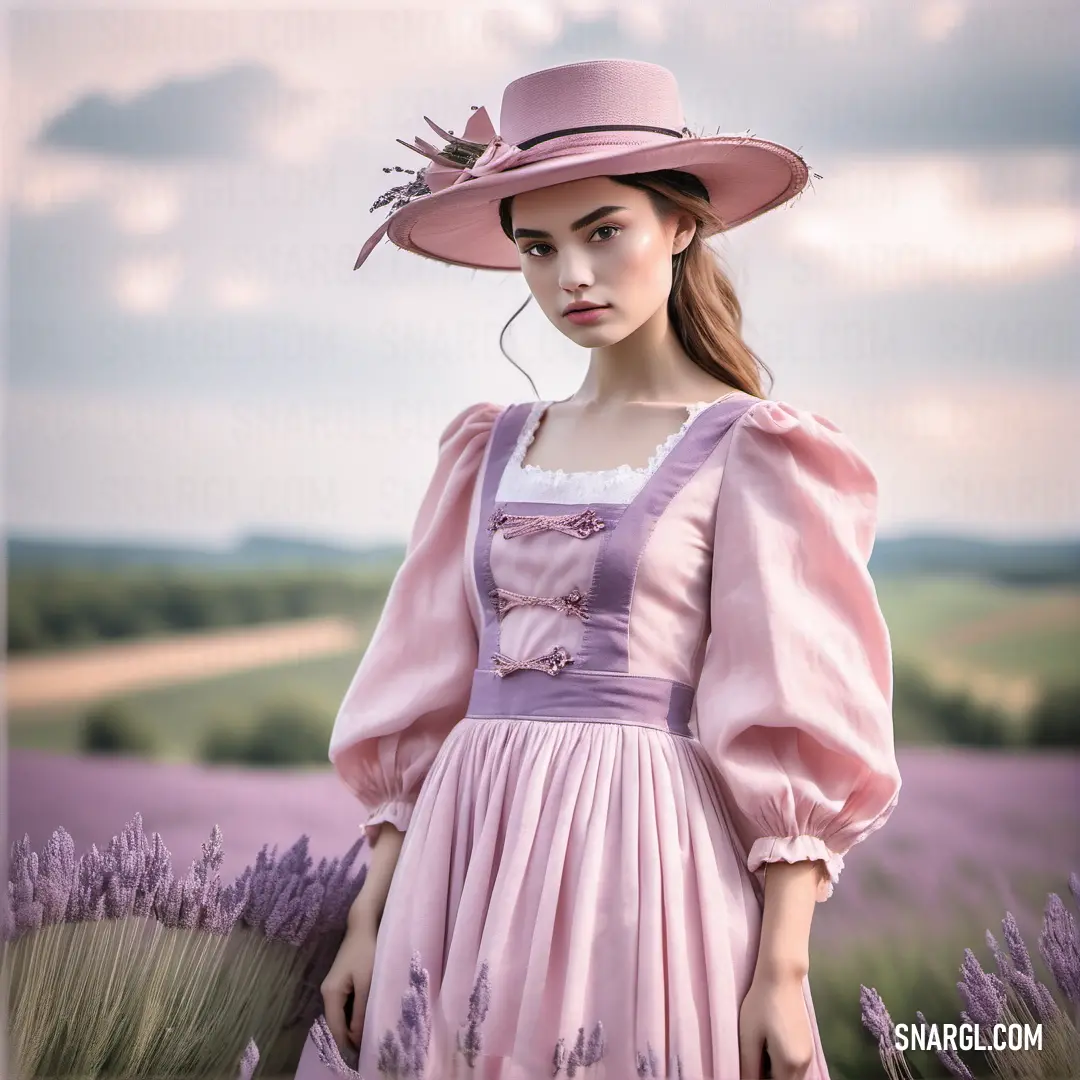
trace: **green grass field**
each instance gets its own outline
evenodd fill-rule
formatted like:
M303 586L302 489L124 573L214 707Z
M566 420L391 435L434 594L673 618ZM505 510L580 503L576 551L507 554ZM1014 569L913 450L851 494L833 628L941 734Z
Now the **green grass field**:
M1076 681L1076 658L1080 651L1080 586L1007 586L977 578L922 576L884 579L878 586L879 599L892 637L895 660L921 669L936 683L966 690L979 700L1000 707L1020 724L1046 685Z
M891 633L896 658L922 662L943 657L975 667L987 667L1002 673L1052 680L1071 674L1080 641L1080 586L1004 586L978 578L928 577L885 578L878 586L878 596Z

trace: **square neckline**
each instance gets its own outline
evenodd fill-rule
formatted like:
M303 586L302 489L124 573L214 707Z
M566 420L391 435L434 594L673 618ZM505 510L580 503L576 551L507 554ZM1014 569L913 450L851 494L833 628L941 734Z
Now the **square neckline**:
M516 441L508 463L517 472L552 482L582 478L595 478L616 480L626 478L649 479L690 430L698 418L711 407L745 392L737 389L709 401L700 401L680 405L688 414L678 429L656 446L645 465L639 467L623 464L600 470L578 470L548 469L523 461L534 440L543 418L552 404L561 403L554 400L543 400L535 403Z

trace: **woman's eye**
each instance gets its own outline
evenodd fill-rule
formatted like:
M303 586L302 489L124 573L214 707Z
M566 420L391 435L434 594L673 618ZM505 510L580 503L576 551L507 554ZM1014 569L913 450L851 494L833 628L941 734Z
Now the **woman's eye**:
M594 234L594 236L605 230L613 230L616 234L619 230L618 226L611 225L603 225L598 228ZM603 239L608 239L611 237L607 237Z
M534 250L538 247L549 247L550 245L540 243L532 245L528 248L523 251L527 255L533 255L533 257L544 257L542 256L534 255Z

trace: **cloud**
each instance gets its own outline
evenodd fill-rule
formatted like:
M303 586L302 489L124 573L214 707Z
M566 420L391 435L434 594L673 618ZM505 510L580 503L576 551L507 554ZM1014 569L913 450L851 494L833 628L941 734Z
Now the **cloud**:
M374 175L372 146L392 155L399 150L393 140L454 91L447 82L446 56L451 56L462 87L492 78L498 85L516 64L512 49L492 50L482 31L485 0L465 0L452 13L429 10L346 9L346 5L259 11L255 7L193 10L180 5L90 11L41 9L12 16L11 82L16 88L8 115L12 204L39 214L80 199L124 197L125 185L141 186L149 172L180 182L228 171L208 165L260 166L259 183L286 182L289 173L334 157ZM458 99L464 112L473 93L466 88ZM364 63L357 64L357 42L365 42ZM544 18L544 6L537 3L534 18Z
M562 13L555 5L547 0L522 0L515 7L495 12L488 16L487 25L489 29L497 25L501 34L509 34L520 40L529 42L534 46L550 45L558 39L563 29Z
M913 7L916 27L921 37L927 42L936 43L946 40L963 24L970 10L970 3L959 0L925 0Z
M92 394L112 391L233 402L385 402L410 399L420 405L461 397L462 405L489 397L506 401L528 394L528 385L498 351L498 332L521 298L489 291L444 281L440 288L422 288L397 280L391 288L356 289L351 299L321 310L303 303L291 311L288 296L266 284L265 307L259 304L262 281L247 265L229 265L224 284L222 267L205 279L188 260L179 267L149 253L143 262L120 261L133 312L119 306L113 294L101 310L94 305L14 310L10 327L9 386ZM512 333L506 348L528 368L546 392L553 364L536 342L530 350ZM548 326L549 342L558 335Z
M101 92L86 94L43 124L37 138L38 146L124 159L179 160L246 157L259 148L263 134L273 116L295 99L295 93L284 89L276 73L262 64L247 63L193 77L174 77L124 99Z
M874 15L869 6L856 0L805 0L799 7L796 17L801 26L827 39L845 43L853 43L874 30ZM965 0L908 0L903 9L904 17L919 39L928 43L942 43L961 29L970 14L971 4ZM878 10L888 10L887 5L878 4Z
M834 171L822 196L803 201L798 213L788 218L790 244L802 249L834 272L840 284L857 291L906 289L965 281L1019 280L1055 273L1076 260L1080 226L1080 214L1069 197L1066 167L1059 170L1041 169L1043 184L1035 183L1038 162L1028 170L1033 184L1025 191L998 198L988 189L993 171L1002 167L999 161L935 158L878 158L863 161L847 160ZM1022 163L1010 162L1005 167L1019 168Z
M180 215L180 198L175 186L162 180L154 180L125 190L119 198L114 199L112 210L113 219L122 232L132 236L149 236L168 232L177 222Z
M1021 539L1041 535L1075 536L1080 518L1080 494L1065 446L1073 441L1074 418L1080 406L1080 384L1074 379L1057 382L1052 395L1038 382L1009 377L971 380L944 369L932 378L909 379L900 395L877 394L869 401L856 390L827 404L828 409L873 464L878 474L882 515L890 530L965 530Z
M136 315L158 313L168 309L174 297L181 277L182 267L180 259L174 255L140 257L127 259L119 268L114 281L114 294L120 309Z
M243 311L266 307L269 297L269 290L265 282L252 275L240 272L232 274L222 274L210 285L210 295L215 308L226 311Z
M108 168L104 161L84 158L61 158L53 154L23 154L18 167L11 176L11 196L13 205L31 214L48 214L56 209L95 195L106 185Z
M866 15L865 9L854 0L812 0L812 2L801 5L798 17L803 26L833 40L848 42L855 41L864 30Z

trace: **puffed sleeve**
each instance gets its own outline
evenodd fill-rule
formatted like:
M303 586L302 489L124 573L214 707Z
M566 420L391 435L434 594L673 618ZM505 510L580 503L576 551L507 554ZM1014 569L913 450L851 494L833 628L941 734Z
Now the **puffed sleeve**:
M848 850L885 823L896 805L901 781L895 757L892 712L893 675L890 637L867 566L877 526L877 477L850 441L829 419L778 401L765 400L753 405L735 426L717 501L709 633L697 695L698 736L719 774L734 825L748 852L747 868L754 873L771 861L823 860L829 876L817 890L819 903L831 896Z
M332 730L329 755L336 770L361 803L368 840L374 842L383 821L407 830L419 790L445 738L466 711L478 657L478 632L468 601L466 539L473 493L492 427L501 407L483 402L465 409L452 420L440 438L438 460L407 544L405 558L392 583L379 622L343 699Z

